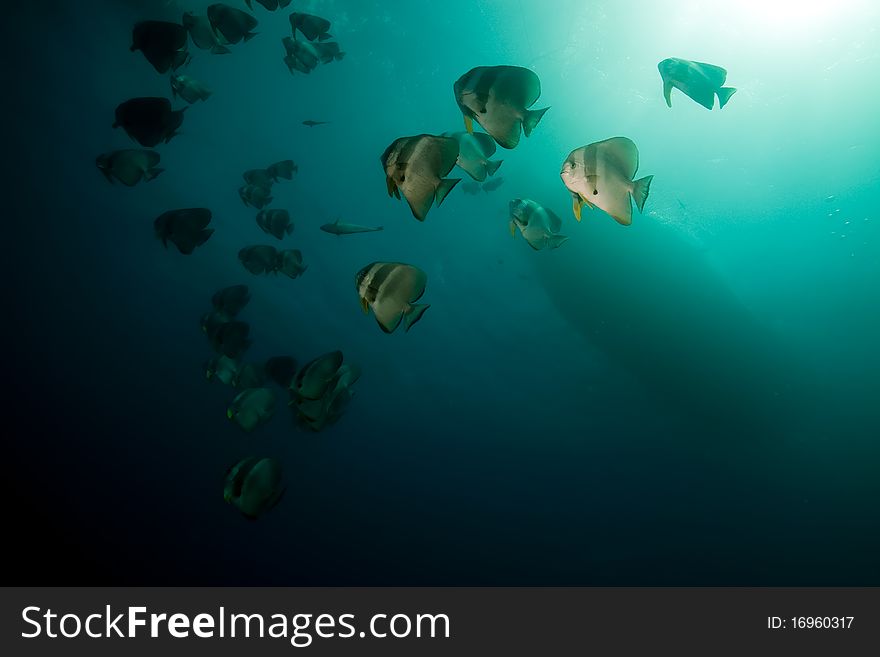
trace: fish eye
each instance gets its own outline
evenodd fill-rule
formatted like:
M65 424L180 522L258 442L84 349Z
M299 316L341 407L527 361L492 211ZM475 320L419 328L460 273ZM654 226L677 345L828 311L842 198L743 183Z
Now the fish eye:
M594 188L593 195L598 195L598 191L599 190L595 189Z

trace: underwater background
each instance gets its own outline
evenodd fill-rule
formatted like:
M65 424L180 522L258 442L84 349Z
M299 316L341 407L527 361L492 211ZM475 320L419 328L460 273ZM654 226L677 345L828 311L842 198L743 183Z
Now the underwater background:
M6 142L4 278L11 301L7 313L6 460L8 583L279 585L880 585L880 238L877 88L879 8L872 2L612 2L504 0L309 0L272 14L254 3L258 36L220 57L198 49L184 72L210 85L214 95L188 109L179 137L158 147L165 173L133 188L108 184L94 164L98 153L137 146L113 124L115 106L133 96L170 96L169 80L130 48L132 24L145 18L178 21L184 9L203 12L209 1L18 3L6 10L3 67ZM451 84L471 67L498 63L529 67L541 77L543 121L514 151L499 149L501 188L469 197L456 188L423 224L386 191L379 156L396 137L463 129ZM319 434L301 431L283 407L267 425L248 435L225 418L233 389L205 379L203 364L212 353L198 324L215 290L247 283L253 299L240 316L251 325L251 361L290 353L301 363L338 348L364 372L341 421ZM645 210L626 228L595 209L577 224L558 170L571 149L620 134L634 140L640 152L639 176L655 175ZM236 257L243 245L271 243L237 195L242 171L289 157L299 165L295 178L275 185L273 207L289 209L297 228L282 246L301 249L309 269L298 279L248 274ZM411 331L386 335L360 308L353 278L360 268L375 260L412 263L427 272L427 314ZM278 506L250 522L222 500L226 468L250 455L279 458L288 488ZM676 90L667 109L656 63L672 56L719 64L738 91L722 110L707 111ZM293 76L281 60L293 9L327 17L346 58ZM508 232L508 201L530 197L562 216L565 245L538 253ZM166 209L210 207L216 233L190 256L162 247L151 222ZM335 238L318 227L337 219L385 228L383 232ZM331 122L310 129L304 119Z

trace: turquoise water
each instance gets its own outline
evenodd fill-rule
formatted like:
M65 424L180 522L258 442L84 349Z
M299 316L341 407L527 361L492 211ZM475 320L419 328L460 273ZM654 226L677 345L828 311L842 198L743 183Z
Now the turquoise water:
M180 135L159 147L164 174L130 189L108 184L93 165L98 153L137 146L112 125L115 105L134 96L170 96L169 81L129 48L135 20L174 19L209 2L162 2L53 2L15 9L5 65L13 173L5 196L11 209L5 258L15 311L7 323L13 372L11 478L17 492L12 524L24 563L39 563L47 582L258 584L880 584L880 450L876 440L880 409L880 221L875 202L880 171L876 83L878 10L869 2L663 2L651 3L487 1L391 2L312 0L272 14L254 3L258 36L220 57L195 49L185 73L210 85L214 95L188 109ZM539 75L543 92L534 107L551 107L531 136L510 152L499 148L501 188L471 197L458 188L420 224L402 201L387 197L379 156L396 137L463 129L451 84L474 65L527 66ZM336 348L363 369L352 400L340 422L318 435L300 431L283 407L266 427L247 435L225 419L232 389L205 381L202 363L212 354L198 325L215 289L247 283L253 298L240 317L251 324L251 360L288 353L302 362ZM628 136L640 149L639 175L655 175L644 212L625 228L597 210L576 222L558 170L571 149L614 136ZM273 243L238 197L242 171L289 157L300 167L293 181L275 184L273 207L288 208L297 227L282 247L301 249L309 269L300 279L252 276L236 259L241 246ZM411 331L386 335L359 308L354 274L372 261L403 261L426 271L428 313ZM285 470L287 490L278 506L253 523L222 501L226 468L248 455L277 457ZM723 110L707 111L676 90L667 109L656 63L672 55L723 66L737 92ZM292 9L326 16L346 57L306 75L290 75L282 60ZM508 232L507 205L512 198L532 198L559 214L569 240L558 249L535 252ZM153 234L152 219L170 208L210 207L216 233L190 257L162 247ZM337 219L385 228L383 232L337 238L317 228ZM305 119L331 122L308 129Z

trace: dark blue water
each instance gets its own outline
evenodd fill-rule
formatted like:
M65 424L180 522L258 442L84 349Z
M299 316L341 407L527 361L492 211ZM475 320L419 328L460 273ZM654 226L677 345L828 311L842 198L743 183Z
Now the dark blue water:
M211 85L213 97L188 109L181 134L159 149L165 174L133 189L109 185L93 165L96 154L135 145L112 125L115 105L133 96L170 95L169 81L129 48L132 23L202 9L209 3L50 2L13 10L4 41L6 168L7 393L7 543L15 556L8 580L22 583L203 584L548 584L669 585L880 584L878 282L878 130L868 81L877 64L877 10L856 4L800 12L797 24L750 4L751 21L672 3L635 18L611 3L564 3L550 13L529 2L338 2L295 3L329 18L346 58L293 77L281 62L290 9L272 15L255 4L259 36L222 57L196 50L186 73ZM530 139L503 153L502 188L473 198L456 189L422 224L386 192L378 155L398 136L462 129L451 83L472 66L502 64L529 66L540 75L544 92L536 107L552 106ZM225 418L233 390L205 380L202 364L212 353L197 323L216 288L249 284L253 299L240 316L252 326L251 361L289 353L302 362L336 348L364 371L341 422L320 434L302 432L282 407L268 426L247 435ZM598 211L577 224L557 171L569 150L620 133L639 144L641 175L656 175L645 211L626 229ZM271 242L238 198L241 172L289 157L300 166L294 181L275 184L273 207L289 208L297 227L283 248L301 248L309 268L301 279L252 276L236 260L241 246ZM375 260L412 262L428 273L427 314L410 332L386 335L360 309L354 284L357 270ZM655 63L670 55L722 63L739 90L723 111L707 111L676 92L671 111L664 104ZM285 469L287 492L275 510L250 523L222 500L226 468L248 455L277 457ZM568 242L556 251L534 252L507 232L507 202L532 197L563 216ZM197 206L212 208L215 235L190 257L161 247L151 223L164 210ZM334 219L386 228L382 233L336 238L317 229ZM303 119L332 121L310 130Z

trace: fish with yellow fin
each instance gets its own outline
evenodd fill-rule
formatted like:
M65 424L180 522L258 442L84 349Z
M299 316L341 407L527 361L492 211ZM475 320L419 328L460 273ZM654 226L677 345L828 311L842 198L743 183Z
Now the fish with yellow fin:
M416 136L398 138L387 147L380 159L386 174L386 185L389 196L394 196L399 199L402 193L409 205L413 216L420 221L424 221L431 207L435 205L439 207L448 194L461 179L457 178L446 178L459 159L459 146L457 141L450 137L421 134Z
M406 332L422 318L429 305L416 303L424 294L428 276L420 269L411 265L400 263L374 262L361 269L356 275L356 285L362 309L367 314L371 308L380 327L385 333L392 333L403 320Z
M564 161L560 175L573 200L573 212L576 219L581 221L581 212L584 205L590 208L598 207L622 225L630 225L632 221L632 198L641 213L649 193L653 174L634 181L639 164L639 154L635 144L627 137L614 137L573 150Z
M455 99L464 117L464 122L467 132L472 133L474 119L502 148L511 149L516 147L523 133L528 138L549 108L530 110L541 94L541 85L538 76L531 70L515 66L484 66L471 69L454 83Z

